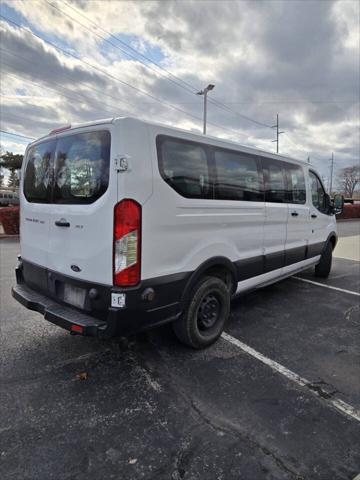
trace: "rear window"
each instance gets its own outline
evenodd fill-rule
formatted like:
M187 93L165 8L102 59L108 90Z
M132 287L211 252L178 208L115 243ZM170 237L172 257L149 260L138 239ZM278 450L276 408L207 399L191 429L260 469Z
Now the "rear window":
M70 204L91 203L98 199L106 191L109 180L110 148L110 133L106 131L96 131L71 135L55 140L47 141L31 147L28 153L24 182L24 194L28 201L38 203L65 203Z
M55 140L48 141L38 144L30 148L27 154L27 160L24 181L24 195L29 202L44 203L49 203L51 191L52 171L54 153L55 149Z
M107 188L109 179L110 141L110 133L106 131L98 131L77 134L61 138L57 141L56 152L54 183L54 194L53 198L55 203L91 203L103 195Z

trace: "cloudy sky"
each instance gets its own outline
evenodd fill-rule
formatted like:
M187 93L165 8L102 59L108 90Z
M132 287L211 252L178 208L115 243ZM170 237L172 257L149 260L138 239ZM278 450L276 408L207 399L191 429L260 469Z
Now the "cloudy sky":
M1 0L1 130L35 138L60 125L115 116L129 115L161 122L200 132L202 127L202 98L195 93L209 83L217 85L209 96L208 133L271 151L275 149L273 126L279 113L281 131L280 152L302 159L309 158L327 180L329 173L329 159L333 150L337 168L359 163L359 2L351 0L296 0L214 1L190 0L167 1L67 0ZM22 153L29 139L1 133L1 144L4 149Z

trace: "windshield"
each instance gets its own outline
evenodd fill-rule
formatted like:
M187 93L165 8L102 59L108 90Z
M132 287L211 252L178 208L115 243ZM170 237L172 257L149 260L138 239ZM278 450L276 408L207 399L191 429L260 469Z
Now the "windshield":
M24 194L29 202L42 203L65 203L70 204L91 203L98 199L107 189L109 178L110 148L110 133L106 131L94 131L65 136L56 140L46 141L31 147L27 155L27 159L24 182Z

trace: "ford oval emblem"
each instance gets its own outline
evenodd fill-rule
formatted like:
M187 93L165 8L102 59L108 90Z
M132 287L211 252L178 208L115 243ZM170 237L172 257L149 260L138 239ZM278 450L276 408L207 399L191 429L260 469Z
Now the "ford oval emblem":
M81 271L80 267L79 267L76 265L71 265L71 269L75 272L79 272Z

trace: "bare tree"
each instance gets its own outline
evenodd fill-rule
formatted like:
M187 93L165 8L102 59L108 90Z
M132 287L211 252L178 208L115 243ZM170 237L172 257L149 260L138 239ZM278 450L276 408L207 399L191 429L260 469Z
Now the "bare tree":
M338 182L339 188L343 194L347 197L352 198L355 190L356 190L357 185L360 185L360 165L356 166L356 165L351 167L347 167L340 170L338 178Z

